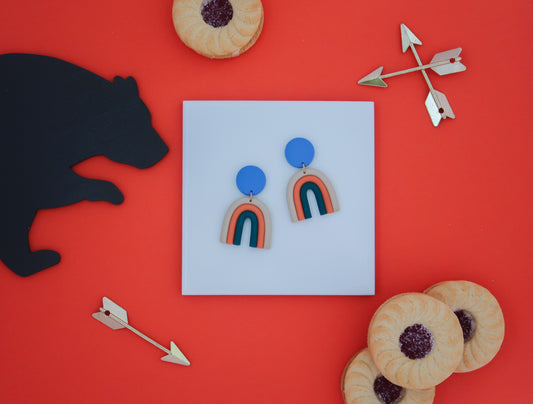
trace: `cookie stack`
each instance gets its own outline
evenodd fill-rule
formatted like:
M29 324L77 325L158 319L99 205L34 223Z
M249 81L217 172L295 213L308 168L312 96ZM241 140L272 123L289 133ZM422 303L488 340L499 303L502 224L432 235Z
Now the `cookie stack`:
M435 387L455 372L468 372L479 368L490 362L499 350L504 338L504 320L502 311L495 297L484 287L468 281L445 281L432 286L423 293L405 293L393 297L381 305L372 318L368 332L368 347L356 354L347 364L342 379L342 392L346 404L407 404L414 403L421 404L432 403L435 395Z

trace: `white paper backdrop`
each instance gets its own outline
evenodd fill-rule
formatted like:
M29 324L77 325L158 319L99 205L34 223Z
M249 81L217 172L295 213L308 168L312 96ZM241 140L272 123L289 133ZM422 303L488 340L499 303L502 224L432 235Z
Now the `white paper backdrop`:
M306 295L374 295L374 111L372 102L268 101L183 101L183 234L182 257L182 293L186 295L268 295L283 294ZM309 167L318 169L329 177L338 195L340 211L320 217L313 198L310 198L313 217L297 223L291 222L286 200L286 189L289 179L297 170L286 161L284 155L285 146L293 137L304 137L313 143L316 155ZM265 172L267 179L265 188L257 197L268 206L272 219L272 244L269 250L248 247L250 227L245 225L241 246L226 245L220 242L221 227L226 210L233 201L242 196L235 183L237 172L246 165L256 165Z

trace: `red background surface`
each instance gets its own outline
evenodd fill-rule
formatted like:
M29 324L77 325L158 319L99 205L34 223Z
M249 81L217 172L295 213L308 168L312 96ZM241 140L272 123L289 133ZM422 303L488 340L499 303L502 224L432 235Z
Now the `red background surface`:
M62 263L29 278L18 278L0 263L0 402L81 403L109 402L206 403L341 403L340 378L346 361L366 344L366 330L372 314L384 300L400 292L421 291L436 282L449 279L467 279L487 286L500 301L506 320L506 337L499 355L485 368L466 374L455 374L437 387L435 403L515 403L532 399L526 376L531 373L533 226L533 165L531 52L533 4L530 0L495 2L449 0L442 2L384 0L379 2L264 0L265 27L254 48L234 60L212 61L186 49L173 30L170 1L141 1L3 0L0 16L0 52L40 53L65 59L110 79L116 75L134 75L153 118L153 124L171 149L168 155L152 169L139 170L97 157L80 164L74 169L83 175L111 180L124 192L125 202L117 207L104 202L90 202L39 212L30 234L32 249L53 248L62 253ZM303 100L374 100L376 116L376 295L372 297L187 297L181 296L181 106L184 99ZM401 53L399 23L405 23L425 43L417 49L425 62L436 52L462 46L466 72L441 77L429 72L434 87L446 93L457 117L433 128L425 109L426 85L418 73L389 79L387 89L359 86L355 82L381 64L387 72L414 66L413 55ZM163 353L126 330L114 332L91 318L105 294L128 310L132 324L166 346L173 339L193 363L190 369L159 361Z

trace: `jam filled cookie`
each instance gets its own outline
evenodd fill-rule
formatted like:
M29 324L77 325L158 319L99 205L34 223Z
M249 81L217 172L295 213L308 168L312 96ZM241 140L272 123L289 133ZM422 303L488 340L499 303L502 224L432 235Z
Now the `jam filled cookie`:
M376 366L389 381L400 386L412 389L425 389L435 386L447 378L454 372L461 360L463 352L463 336L461 326L457 317L447 305L436 299L421 293L406 293L395 296L384 303L378 308L371 321L368 334L368 348Z
M381 374L374 364L367 347L354 356L347 364L342 377L341 387L345 404L429 404L433 403L435 392L435 387L424 390L418 390L406 389L390 382Z
M172 13L174 25L178 35L185 44L200 54L209 58L228 58L240 55L253 45L261 32L263 24L263 9L261 0L174 0Z
M505 329L503 313L495 297L484 287L468 281L445 281L428 288L425 293L447 304L457 316L462 326L465 347L462 360L455 372L467 372L480 368L492 360L499 350L503 341Z

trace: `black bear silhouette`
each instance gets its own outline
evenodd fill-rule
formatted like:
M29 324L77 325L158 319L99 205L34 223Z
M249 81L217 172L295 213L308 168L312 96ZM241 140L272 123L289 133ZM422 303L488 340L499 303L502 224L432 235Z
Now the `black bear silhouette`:
M107 201L113 204L120 204L124 197L115 185L107 181L85 178L72 171L71 166L96 155L103 155L112 160L139 168L147 168L158 162L169 150L152 126L150 112L139 97L136 81L131 77L125 78L117 77L111 82L85 69L53 57L27 54L0 54L0 191L0 259L7 267L20 276L28 276L58 263L61 255L51 250L30 251L28 233L38 209L61 207L86 199L92 201Z

